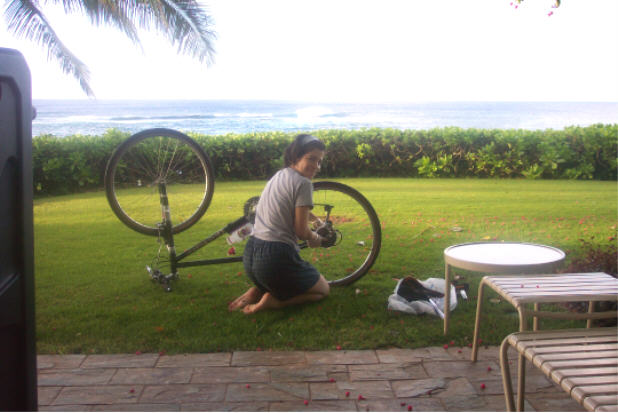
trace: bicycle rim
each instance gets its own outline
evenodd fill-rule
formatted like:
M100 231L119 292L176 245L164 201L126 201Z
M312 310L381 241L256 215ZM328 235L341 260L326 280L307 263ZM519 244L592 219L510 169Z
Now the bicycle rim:
M332 206L330 217L334 228L341 232L341 239L338 244L329 248L306 248L301 251L301 256L317 268L322 275L328 280L331 285L348 285L356 281L367 273L377 258L381 244L381 229L379 220L375 211L366 198L357 191L350 187L340 183L324 181L314 183L314 192L313 196L314 206L312 213L322 220L326 218L325 205Z
M199 145L189 137L177 131L166 129L151 129L135 134L117 148L108 163L105 176L105 185L107 198L112 209L121 221L131 228L143 234L158 235L158 224L163 221L159 193L159 183L165 183L172 220L172 232L177 233L186 229L199 220L209 206L214 189L214 176L210 161Z

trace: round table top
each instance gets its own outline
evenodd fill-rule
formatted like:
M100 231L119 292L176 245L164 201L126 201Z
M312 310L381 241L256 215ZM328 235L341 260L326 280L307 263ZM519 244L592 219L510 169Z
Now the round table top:
M476 242L451 246L444 250L444 254L446 263L460 268L474 271L495 272L526 272L548 270L565 259L565 254L562 250L549 246L516 242Z

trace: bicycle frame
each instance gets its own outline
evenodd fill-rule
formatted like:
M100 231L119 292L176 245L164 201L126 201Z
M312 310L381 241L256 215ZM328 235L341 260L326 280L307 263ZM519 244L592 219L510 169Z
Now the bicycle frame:
M162 222L158 224L159 232L160 236L165 243L168 250L171 270L170 274L166 275L155 269L148 266L146 268L153 280L157 281L165 287L166 291L171 291L170 280L178 278L177 270L179 268L200 266L240 262L243 260L242 256L217 258L183 262L181 261L186 258L226 233L230 234L236 229L249 222L246 215L228 224L181 253L177 255L173 236L171 215L165 182L159 182L158 185L162 218ZM331 205L319 204L324 206L327 214L324 222L329 222L330 213L333 207ZM303 249L308 247L307 242L303 242L299 244L299 248Z
M141 234L158 237L159 248L150 266L146 267L152 278L169 287L170 280L178 277L179 268L238 262L242 260L231 248L226 257L206 259L191 259L192 254L226 233L230 233L229 243L241 240L254 220L258 197L249 198L244 205L243 216L225 226L183 252L177 252L174 235L187 229L199 221L209 207L214 191L214 174L211 161L201 147L191 138L177 131L159 128L139 132L118 146L107 163L104 180L106 196L112 210L122 223ZM327 249L334 248L327 252L301 253L301 259L314 261L316 268L326 274L331 285L349 285L365 275L376 261L381 245L381 228L378 216L369 201L358 191L344 184L331 181L313 182L313 189L318 196L313 206L320 206L310 216L314 229L322 238L320 247ZM140 194L159 197L159 213L139 210L148 204L138 200ZM200 188L180 187L178 206L175 199L176 183L200 183ZM177 223L173 223L170 208L176 212ZM164 242L168 252L162 252ZM175 155L187 153L186 158ZM307 245L299 243L297 247L302 248ZM156 203L147 208L156 208Z
M177 278L177 272L178 268L208 265L230 263L238 262L242 261L242 257L228 257L182 262L182 260L189 256L226 233L230 233L239 227L249 222L244 216L227 225L178 255L177 255L172 230L172 225L171 214L167 194L165 182L160 182L158 185L160 200L162 218L162 222L158 224L160 236L165 243L169 254L171 273L167 275L162 274L158 269L153 269L148 266L146 267L152 278L160 283L165 285L166 291L171 291L169 284L170 280Z

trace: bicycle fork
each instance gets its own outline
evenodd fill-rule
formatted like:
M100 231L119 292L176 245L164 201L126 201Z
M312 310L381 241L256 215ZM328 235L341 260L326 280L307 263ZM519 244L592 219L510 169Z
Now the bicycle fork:
M172 231L172 226L171 215L165 182L159 182L158 187L160 198L160 202L162 218L162 222L158 224L160 237L162 236L168 251L171 269L171 273L167 275L163 274L158 268L153 269L149 266L145 266L153 281L161 283L167 292L171 291L170 281L178 278L177 269L177 262L176 253Z

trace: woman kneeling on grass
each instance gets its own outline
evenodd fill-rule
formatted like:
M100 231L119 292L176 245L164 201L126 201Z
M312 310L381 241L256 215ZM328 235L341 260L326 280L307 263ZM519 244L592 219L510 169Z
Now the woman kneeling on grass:
M300 134L286 149L284 157L285 168L277 172L266 185L257 204L254 230L245 247L243 258L244 268L254 286L229 304L228 310L242 309L246 315L270 308L281 308L286 306L321 300L329 294L330 288L325 278L309 263L300 258L297 240L306 240L310 248L315 248L321 245L322 237L308 227L310 219L319 226L319 219L309 212L313 207L313 187L311 180L320 169L320 165L325 153L325 145L316 137L306 134Z

